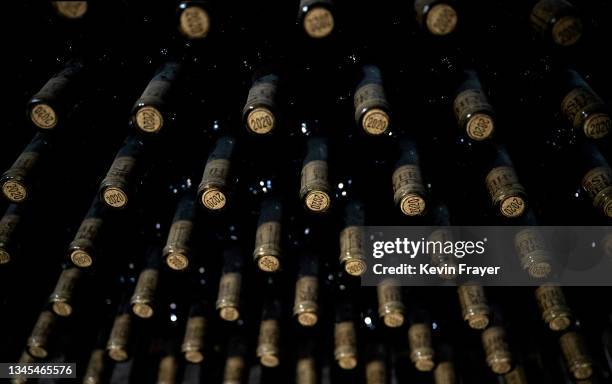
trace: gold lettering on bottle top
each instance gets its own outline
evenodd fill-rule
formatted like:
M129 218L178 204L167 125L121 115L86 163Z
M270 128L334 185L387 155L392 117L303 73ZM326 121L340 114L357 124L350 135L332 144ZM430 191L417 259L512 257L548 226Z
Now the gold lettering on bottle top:
M512 364L512 356L506 340L506 333L504 328L499 326L494 326L483 331L482 336L482 341L486 356L487 363L493 372L497 374L504 374L510 371Z
M2 191L5 197L12 202L19 203L25 200L28 196L26 187L23 184L16 180L9 180L4 182L2 186Z
M385 280L377 285L378 309L379 316L382 318L386 326L393 328L400 327L404 322L404 314L405 308L402 302L401 292L400 288L394 280Z
M317 384L316 366L315 359L311 357L306 357L298 359L296 370L296 384Z
M259 358L262 365L266 367L276 367L279 363L279 346L280 330L278 320L274 319L268 319L261 322L257 348L256 353Z
M206 37L210 29L210 18L208 12L198 6L188 6L181 12L179 23L179 30L187 37L191 39L201 39Z
M350 321L341 322L335 323L334 335L335 345L334 356L340 367L347 370L356 368L357 362L357 356L356 333L354 323Z
M574 16L564 16L557 21L553 26L552 31L552 36L555 43L562 46L569 46L573 45L578 42L582 34L583 27L580 19Z
M365 272L367 265L366 267L364 252L363 248L364 238L363 228L358 226L349 226L342 230L340 234L340 261L344 266L345 271L350 275L355 276L360 276Z
M366 384L387 384L387 376L385 362L380 360L369 361L366 365Z
M354 96L354 103L357 123L364 129L366 133L373 135L380 135L387 131L390 124L390 118L388 114L385 110L388 109L388 104L382 84L378 83L368 83L358 88Z
M211 210L219 210L225 207L227 200L224 191L227 186L227 181L230 169L230 161L227 159L215 159L208 161L205 167L203 177L198 189L201 194L201 202L204 207Z
M602 112L592 113L595 111L601 110L605 108L605 104L601 98L591 90L585 87L577 87L568 93L562 101L561 108L564 115L575 129L582 130L587 137L595 139L600 139L607 136L612 127L612 120L608 114Z
M531 277L539 279L548 277L552 270L551 260L552 260L549 248L542 234L536 229L527 228L520 231L516 234L514 240L515 248L520 260L522 268L528 272Z
M267 272L274 272L280 269L280 260L281 224L275 221L271 221L260 224L257 229L256 233L254 257L260 270Z
M54 128L57 124L57 115L54 109L50 106L46 104L40 103L42 104L37 104L31 109L30 114L30 118L33 123L38 127L42 129L50 129Z
M113 324L107 345L108 354L111 359L118 362L126 361L129 357L128 350L127 351L131 330L131 316L127 313L117 315Z
M434 351L432 345L430 326L428 324L418 323L413 325L409 328L408 335L410 350L410 357L418 371L431 371L434 367Z
M247 119L247 127L253 132L257 134L266 134L270 132L274 127L275 123L275 119L274 115L268 108L262 107L258 107L249 112Z
M159 275L159 271L155 269L149 268L143 270L139 275L138 280L131 299L132 309L135 315L141 318L148 318L152 317L154 312L153 305L154 298L157 287Z
M562 335L559 340L562 352L568 367L575 379L582 380L590 378L593 372L591 359L588 354L584 341L580 335L572 331L573 332L568 332Z
M435 4L427 14L426 21L427 28L432 34L440 36L448 35L454 31L457 25L458 17L455 9L447 4Z
M136 113L136 124L138 128L147 133L155 133L161 130L163 123L163 117L161 113L156 107L146 106L139 109Z
M105 187L102 194L103 201L109 206L115 208L122 208L127 205L128 199L126 191L124 190L127 186L127 179L134 169L136 165L136 159L130 156L116 157L102 183Z
M304 29L309 36L313 38L323 38L331 34L334 28L334 18L331 12L327 9L323 7L312 7L306 14L304 18L303 25Z
M436 366L434 370L434 380L435 384L456 384L456 379L455 368L453 363L449 361L440 361Z
M306 208L314 212L324 212L329 208L331 200L329 195L328 166L327 162L322 160L313 160L304 165L301 172L301 184L300 195L304 201Z
M487 302L483 287L478 285L460 285L458 288L458 295L464 320L468 322L469 326L474 329L485 329L489 323L489 319L490 309Z
M455 98L453 105L455 115L460 127L465 128L468 135L472 140L481 141L490 138L494 130L494 121L491 115L493 109L489 102L487 97L482 89L467 89L458 94Z
M104 189L102 196L105 203L109 206L115 208L122 208L127 205L128 198L126 193L122 190L116 187L109 187Z
M599 209L608 217L612 217L612 169L605 166L600 166L589 171L582 179L582 186L593 202L593 206Z
M189 263L188 253L189 251L187 244L191 236L193 229L193 223L189 220L178 220L172 223L169 233L166 246L164 249L164 253L166 256L166 262L169 267L175 270L182 270L186 269Z
M84 268L90 267L93 263L93 258L90 252L93 250L93 242L99 233L103 222L101 218L91 217L83 220L78 230L74 240L70 243L70 248L73 249L70 254L70 258L73 263L74 264L79 267Z
M491 170L486 177L486 184L494 206L499 207L500 212L506 217L513 218L522 215L526 207L526 201L524 200L525 190L519 182L518 177L513 167L507 166L499 166Z
M394 196L395 203L399 206L403 214L410 216L415 216L424 214L426 206L423 196L425 195L425 189L423 185L420 169L417 165L411 164L399 166L392 175Z
M318 280L316 276L301 276L296 280L295 296L293 312L300 324L309 327L314 326L318 320Z
M231 356L227 358L224 370L223 384L240 384L242 383L246 366L244 358L241 356Z
M77 268L69 268L62 271L55 288L49 300L52 304L52 311L59 316L66 317L71 315L73 309L71 303L75 287L81 275L81 271Z
M78 19L84 16L87 11L88 7L87 1L53 1L53 5L59 15L71 19Z
M565 297L561 288L557 286L549 285L543 285L536 289L535 294L540 311L543 319L549 326L552 331L559 331L567 329L571 324L571 312L565 300Z
M103 374L104 370L105 360L104 356L105 352L103 349L95 349L92 353L88 362L83 379L83 384L101 384L103 379Z
M216 303L216 307L221 318L227 321L237 321L240 315L239 308L241 285L242 277L240 273L234 272L229 273L224 273L221 277L219 285L218 297Z
M185 356L185 358L188 362L197 364L203 361L204 357L203 353L204 341L204 337L205 335L207 322L205 317L201 316L190 316L187 321L185 333L181 349Z
M42 311L40 314L29 338L27 343L28 351L34 358L45 359L48 355L48 345L51 333L56 321L55 315L49 311Z

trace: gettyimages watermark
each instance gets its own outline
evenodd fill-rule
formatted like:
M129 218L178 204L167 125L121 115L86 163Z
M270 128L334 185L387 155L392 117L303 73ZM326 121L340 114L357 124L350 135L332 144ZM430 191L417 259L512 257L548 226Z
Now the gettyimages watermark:
M536 286L545 283L576 286L612 286L612 227L592 226L572 227L530 226L412 227L364 227L362 233L363 256L366 267L362 277L362 285L377 285L384 280L391 278L399 285L410 286L455 285L466 283L500 286Z

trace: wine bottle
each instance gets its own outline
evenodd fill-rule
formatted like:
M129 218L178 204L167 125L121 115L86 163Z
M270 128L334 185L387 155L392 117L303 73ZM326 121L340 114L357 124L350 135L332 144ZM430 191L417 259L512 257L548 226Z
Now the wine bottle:
M160 360L157 375L157 384L174 384L177 382L178 370L179 369L178 362L175 356L170 354L163 356Z
M612 128L612 120L608 109L605 103L600 97L589 85L579 73L573 70L567 70L562 73L559 80L561 101L561 112L575 130L583 133L587 138L596 139L600 139L607 136Z
M395 280L391 279L386 279L377 284L378 312L379 316L387 327L396 328L403 325L405 317L405 307L402 301L401 288Z
M255 248L253 253L253 257L260 270L267 272L276 272L281 268L282 250L281 252L282 230L281 222L282 218L282 204L276 197L269 197L262 201L258 223L255 238Z
M221 277L219 282L219 286L217 298L215 305L220 317L224 320L229 321L237 321L240 317L240 310L242 283L244 263L242 252L239 246L233 246L224 250L223 255L223 268Z
M170 123L171 113L171 101L172 95L180 76L182 68L181 64L174 62L167 62L162 66L151 80L140 97L135 103L132 109L132 122L136 128L145 133L155 134L160 132L164 126Z
M96 195L85 217L81 223L73 240L69 245L68 250L69 257L71 261L75 266L83 268L91 267L96 256L99 241L103 228L105 212L103 204Z
M117 309L117 313L114 319L113 323L106 346L106 350L110 358L116 362L123 362L129 359L131 354L131 342L133 330L132 331L133 323L129 302L127 298L123 298L119 304Z
M266 297L262 311L261 321L259 327L258 344L257 342L256 354L260 361L261 365L268 367L275 367L279 365L281 356L280 345L280 336L281 304L278 299L270 297Z
M463 318L469 324L470 328L481 330L486 328L489 324L489 320L491 311L487 301L483 287L475 284L463 284L457 287L457 290Z
M343 266L344 270L350 275L355 276L360 276L365 272L366 268L364 248L364 235L363 226L365 225L364 210L362 203L356 200L352 200L346 204L344 214L344 220L345 226L340 235L340 262Z
M524 370L522 366L520 365L516 365L512 370L504 375L505 384L526 384L528 383L526 375Z
M135 188L136 178L138 171L138 163L143 154L144 144L142 140L135 136L129 136L126 140L116 156L105 177L100 184L99 191L101 200L108 206L112 208L124 208L127 206L129 197Z
M572 315L570 309L567 304L561 287L547 284L539 287L535 290L535 295L543 320L549 327L552 331L561 331L567 329L571 324Z
M146 263L140 273L132 296L130 302L133 313L140 318L148 318L152 317L155 311L156 298L159 284L161 260L161 251L157 246L148 247L146 258Z
M200 40L207 37L211 28L211 2L204 0L187 0L185 1L180 1L177 9L178 21L178 28L181 34L188 39L193 40Z
M499 325L495 325L485 329L482 333L482 343L485 351L487 363L493 372L497 374L505 374L509 372L512 366L512 355L508 344L506 331L504 327Z
M108 325L104 325L98 334L85 369L85 372L83 376L83 384L97 384L106 382L111 371L109 362L106 356L106 346L110 324Z
M44 309L40 314L34 327L27 341L27 350L30 355L36 358L43 359L49 355L50 349L56 336L57 319L54 313Z
M70 316L73 311L73 300L78 288L79 283L82 278L82 273L80 269L75 267L67 266L62 272L60 276L53 292L49 298L49 302L54 313L59 316L66 317Z
M442 203L438 203L432 211L432 219L434 227L443 227L434 229L429 235L427 240L431 242L439 242L443 243L453 240L453 231L449 228L445 228L451 226L450 215L448 207ZM450 267L457 268L457 260L453 255L445 254L440 248L440 252L435 248L431 253L431 261L433 266L440 267L449 267L443 271L454 271ZM439 274L439 277L446 280L452 280L456 278L456 274L443 272Z
M295 285L295 296L293 309L293 313L300 325L307 327L311 327L317 324L319 316L318 294L319 288L319 279L318 275L319 265L316 255L309 251L305 250L299 255L298 266L298 274Z
M14 203L21 203L31 196L34 180L42 164L42 159L48 151L51 142L50 137L45 133L41 132L36 134L32 140L26 147L13 164L0 178L0 184L2 187L2 192L6 199Z
M426 212L425 189L423 183L417 150L415 142L405 137L400 140L399 146L400 150L400 156L397 162L392 176L392 180L395 204L399 207L402 213L407 216L413 216L422 215Z
M583 32L583 26L581 18L579 17L577 9L569 2L565 0L539 0L534 6L531 12L530 19L531 24L535 31L541 35L547 41L551 41L560 46L565 47L574 45L581 39Z
M486 176L485 181L493 205L504 217L511 218L515 218L521 216L525 211L527 204L525 189L520 183L512 162L506 150L502 147L498 147L493 161Z
M457 384L457 376L453 356L453 352L450 346L445 343L436 350L436 356L437 360L436 365L433 372L434 380L435 384Z
M172 269L177 271L184 270L188 267L191 257L192 244L196 215L196 205L194 200L193 191L187 191L179 201L176 209L163 252L163 256L167 265Z
M222 384L243 384L248 369L247 362L247 347L244 338L239 334L235 334L229 341L227 351L227 357L226 357Z
M599 210L607 217L612 217L612 170L607 162L595 146L589 143L585 143L581 145L581 163L582 175L581 185L591 200L594 207Z
M482 141L488 139L493 135L495 127L495 113L482 86L477 73L472 70L467 70L463 72L462 81L455 94L453 102L453 107L456 120L460 129L466 133L468 137L476 141Z
M459 19L455 0L414 0L414 6L417 20L422 29L435 36L445 36L451 34L456 30Z
M218 139L207 160L202 178L198 188L198 192L199 200L204 208L215 211L222 209L227 205L228 193L231 187L231 167L235 144L235 139L229 136L225 136Z
M264 135L272 132L278 124L278 115L277 98L279 83L279 76L266 68L258 71L253 75L253 79L242 114L244 124L251 133Z
M22 221L22 214L23 210L20 205L12 204L8 208L0 220L0 265L9 263L14 256L15 251L17 247L16 239L19 231L20 224Z
M87 1L51 1L52 4L55 10L58 15L67 19L80 19L84 17L88 10L88 5Z
M560 346L568 369L576 380L582 380L590 378L593 375L592 360L588 352L584 341L581 335L574 331L570 331L563 334L559 339Z
M522 224L531 226L520 230L515 234L514 240L515 248L522 268L528 272L529 276L535 279L542 279L548 277L552 271L552 256L550 248L542 234L537 228L538 224L533 210L528 210L524 216Z
M182 345L181 350L188 362L198 364L204 360L204 354L205 338L207 331L208 324L207 311L208 304L204 301L200 299L196 299L191 305L188 318L185 329L185 332Z
M434 369L434 352L431 333L431 323L418 313L413 313L412 315L411 324L408 330L408 338L410 350L410 358L418 371L426 372Z
M334 356L340 368L347 370L353 369L357 366L358 360L357 337L352 304L345 298L341 298L336 304L336 312L334 328Z
M318 384L318 377L317 362L315 356L315 343L311 338L306 340L300 340L298 347L298 355L296 365L295 380L296 384Z
M386 384L388 381L388 377L386 359L386 351L383 345L379 342L371 342L367 349L367 356L365 366L365 372L366 384Z
M298 16L298 23L309 37L315 39L320 39L330 36L334 30L335 24L334 12L335 10L334 0L300 0Z
M328 143L327 139L320 137L315 137L308 140L307 147L307 152L303 162L301 173L301 177L300 198L307 209L312 212L323 212L327 211L331 203L331 199L330 194L331 190L328 172Z
M43 130L50 130L56 128L59 124L63 122L71 108L75 105L75 97L77 97L80 80L84 71L84 66L80 61L74 60L68 63L66 67L49 79L45 85L29 100L27 108L28 117L35 126Z
M355 118L357 125L364 129L367 134L374 135L380 135L386 133L390 127L390 106L387 100L384 89L381 70L377 66L371 65L366 65L361 68L361 75L354 94L354 98Z

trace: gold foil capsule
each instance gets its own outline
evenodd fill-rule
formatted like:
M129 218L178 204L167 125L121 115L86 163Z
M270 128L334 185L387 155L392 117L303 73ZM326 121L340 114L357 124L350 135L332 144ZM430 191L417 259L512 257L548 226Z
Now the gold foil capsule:
M107 349L109 357L114 361L121 362L128 360L129 356L129 341L131 333L132 319L130 313L124 313L117 315L114 321L107 344Z
M226 361L224 370L224 374L222 384L242 384L245 375L246 365L244 358L241 356L229 356Z
M440 361L436 366L434 370L434 384L456 384L457 383L454 363L450 361Z
M56 316L50 311L46 311L41 312L27 342L28 353L36 358L43 359L47 357L49 353L49 345L53 330L56 324Z
M235 321L240 317L240 313L239 309L240 305L240 298L242 275L237 272L232 272L228 273L224 273L221 277L219 285L218 297L216 303L216 308L219 312L221 318L227 321Z
M153 317L155 296L157 290L159 275L159 270L152 268L145 268L139 275L138 280L133 294L130 301L134 314L141 318L148 318Z
M571 323L571 312L566 302L565 297L561 288L557 286L549 285L543 285L536 289L535 294L537 301L543 320L547 323L551 330L558 331L567 329Z
M587 351L583 338L578 333L571 331L573 332L568 332L562 335L559 340L562 352L569 370L571 372L575 379L582 380L590 378L593 372L592 361Z
M293 311L294 316L296 316L299 323L304 326L310 327L315 325L318 320L318 280L316 276L299 276L296 282L294 306Z
M373 360L366 363L366 384L387 384L387 371L385 362L382 360Z
M206 10L196 4L187 6L180 12L179 21L179 31L187 38L196 40L205 38L209 34L211 23L209 14Z
M515 248L519 258L522 268L527 271L530 276L537 279L545 278L549 276L552 270L551 262L552 258L547 244L542 234L536 228L527 228L516 233L514 240Z
M104 379L105 363L105 352L102 348L93 350L87 365L83 379L83 384L102 384Z
M493 372L497 374L505 374L509 372L512 366L512 356L507 341L506 333L504 328L500 326L493 326L483 331L482 336L482 341L486 356L487 363Z
M280 247L281 239L281 226L280 222L274 221L268 221L260 224L256 230L255 249L253 255L256 262L260 270L267 272L277 272L280 268L280 263L281 251Z
M352 321L336 322L334 331L335 337L335 345L334 356L340 367L347 370L356 368L357 362L357 343L355 327L354 323Z
M593 206L599 209L608 217L612 217L612 169L605 166L597 167L589 171L582 179L582 186L593 202Z
M207 322L205 316L190 316L187 321L184 338L182 343L181 350L184 354L186 360L191 363L199 363L203 361L204 357L203 351L204 347L204 338L206 331Z
M317 384L317 378L316 363L314 358L310 357L304 357L297 360L296 375L296 384Z
M419 323L411 325L408 331L408 335L410 350L410 357L418 371L431 371L434 367L434 351L432 346L431 331L429 324Z
M49 299L54 313L59 316L66 317L71 315L73 310L72 303L75 289L81 277L82 272L77 268L67 268L62 271L55 288Z
M488 305L483 287L478 285L460 285L458 288L458 296L464 320L468 322L469 326L474 329L484 329L488 326L489 322L490 309Z
M345 271L352 276L360 276L365 272L366 268L365 257L363 248L364 238L363 228L358 226L350 226L345 228L344 228L340 234L340 261L344 266Z
M425 191L419 166L412 164L407 164L399 167L395 170L392 176L394 196L395 203L401 210L404 215L411 216L423 215L425 213L426 205L424 197Z
M207 162L204 171L202 179L198 189L198 193L202 206L210 210L219 210L225 207L227 202L227 196L228 180L230 169L230 161L227 159L212 159Z
M513 167L509 166L500 166L492 169L486 176L486 183L493 205L498 208L503 216L510 218L514 218L522 215L526 208L525 190L520 183Z
M333 31L335 23L333 14L328 8L314 5L317 1L309 0L300 0L300 10L307 9L306 13L303 17L303 27L306 34L312 38L319 39L329 36Z
M157 384L174 384L177 382L178 368L178 363L176 358L172 355L168 355L161 358L159 365L157 380Z
M328 177L328 165L327 161L321 160L312 160L304 165L301 172L301 180L300 197L307 209L313 212L324 212L329 208L331 201L329 192L330 188Z
M402 301L401 290L396 281L389 279L387 279L380 282L377 286L378 308L378 312L386 326L393 328L402 326L404 322L404 317L405 307Z
M278 320L274 319L266 319L261 322L260 326L257 349L256 352L261 364L266 367L276 367L280 362L279 357L280 349L279 351L280 329Z

